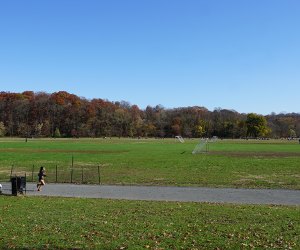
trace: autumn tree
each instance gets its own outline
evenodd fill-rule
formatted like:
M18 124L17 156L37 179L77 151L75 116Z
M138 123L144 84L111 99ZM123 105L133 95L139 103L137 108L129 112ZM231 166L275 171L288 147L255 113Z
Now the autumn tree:
M5 136L6 132L6 129L3 122L0 122L0 137L1 137Z
M256 138L262 136L262 137L266 136L269 132L270 130L267 126L267 122L264 116L253 113L251 113L247 115L246 123L247 129L247 136L254 137Z
M205 135L206 131L206 122L203 120L198 120L196 126L195 124L195 129L194 127L196 137L203 137Z
M217 136L225 138L237 138L249 136L255 137L268 135L274 138L300 135L300 114L295 113L287 114L271 114L266 117L254 114L241 114L233 110L218 108L211 112L204 107L198 106L167 109L161 105L149 106L144 110L125 101L117 102L112 102L102 99L94 99L90 100L62 91L50 93L26 91L21 93L0 92L0 120L5 128L1 134L12 136L27 136L48 137L58 135L66 137L74 137L133 136L170 137L178 135L185 137L208 137Z
M61 134L59 128L56 128L54 134L55 139L56 138L60 138L61 136Z
M294 129L290 128L289 133L289 137L294 138L298 137L297 136L296 131Z

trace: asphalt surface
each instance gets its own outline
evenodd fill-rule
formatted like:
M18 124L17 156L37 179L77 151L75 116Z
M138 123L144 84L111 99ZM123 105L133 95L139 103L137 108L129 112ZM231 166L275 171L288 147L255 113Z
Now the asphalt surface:
M230 203L239 204L253 204L296 205L300 206L300 190L285 190L263 189L245 189L223 188L188 187L142 186L126 186L104 185L86 185L64 184L46 184L40 192L37 191L36 184L27 183L26 192L26 196L48 196L71 197L94 198L122 199L131 200L142 200L165 201L194 202ZM2 183L4 194L11 194L11 183Z

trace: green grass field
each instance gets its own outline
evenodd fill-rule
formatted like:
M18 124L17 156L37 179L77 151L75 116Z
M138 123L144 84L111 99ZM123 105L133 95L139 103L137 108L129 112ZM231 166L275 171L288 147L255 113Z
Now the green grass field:
M36 181L36 172L41 165L45 166L48 174L47 182L55 182L55 166L58 166L58 182L70 182L70 177L72 154L74 158L74 175L72 181L81 182L81 175L84 174L84 182L97 183L98 179L97 166L100 165L101 184L161 185L194 186L252 188L273 188L300 189L300 146L297 141L289 141L273 140L269 141L243 140L220 140L215 143L211 143L209 153L193 155L192 151L199 140L186 140L185 144L171 139L160 140L150 139L69 139L31 139L26 143L24 139L14 139L6 138L0 140L0 180L9 180L12 165L14 167L13 172L21 174L25 168L29 181L32 177L33 164L35 166L33 180Z
M196 203L130 201L99 199L54 198L46 197L18 197L0 196L0 249L168 249L299 249L300 241L300 206L260 206ZM278 141L259 141L225 140L210 144L209 153L195 155L191 153L199 140L188 140L182 144L171 139L165 140L144 139L140 140L126 139L34 139L27 142L21 139L13 139L5 138L0 141L0 180L8 180L13 165L13 173L22 174L26 171L29 181L34 167L34 179L38 167L42 165L47 169L47 182L55 181L55 165L59 170L59 181L70 181L72 154L74 158L74 182L80 182L80 173L84 173L85 182L97 183L97 166L100 165L101 183L108 184L161 185L229 187L300 189L300 146L296 142Z
M300 207L267 206L225 205L198 203L157 202L109 200L96 199L17 197L0 196L0 249L14 248L21 249L299 249L300 243Z

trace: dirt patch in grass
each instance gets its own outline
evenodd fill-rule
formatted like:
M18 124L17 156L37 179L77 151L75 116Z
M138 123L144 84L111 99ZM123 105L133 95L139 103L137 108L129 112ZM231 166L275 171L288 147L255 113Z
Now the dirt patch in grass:
M212 155L218 155L234 157L261 157L276 158L295 157L300 157L300 152L248 152L250 151L244 152L222 151L210 151L209 154Z
M16 152L17 153L72 153L91 154L114 154L127 153L130 151L126 150L75 150L57 149L19 149L11 148L7 148L5 149L0 149L0 152L5 152L12 153Z

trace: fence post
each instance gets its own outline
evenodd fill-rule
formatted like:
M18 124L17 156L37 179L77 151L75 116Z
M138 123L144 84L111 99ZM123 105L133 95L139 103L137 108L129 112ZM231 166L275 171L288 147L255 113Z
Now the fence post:
M14 165L12 165L11 170L10 178L12 178L12 176Z
M35 167L33 163L32 170L32 183L34 178L33 176L34 174L34 167Z
M16 190L15 194L11 193L14 195L16 195L16 197L18 193L17 184L17 177L15 173L15 190Z
M27 186L26 188L27 184L27 175L25 171L25 194L26 196L27 188Z
M71 183L73 183L73 168L71 168Z
M56 164L56 176L55 183L57 183L58 172L58 168Z
M73 183L73 171L74 161L74 157L72 153L72 157L71 168L71 183Z
M101 184L100 173L100 165L98 165L98 174L99 186Z
M83 166L82 168L82 185L84 181L84 179Z

